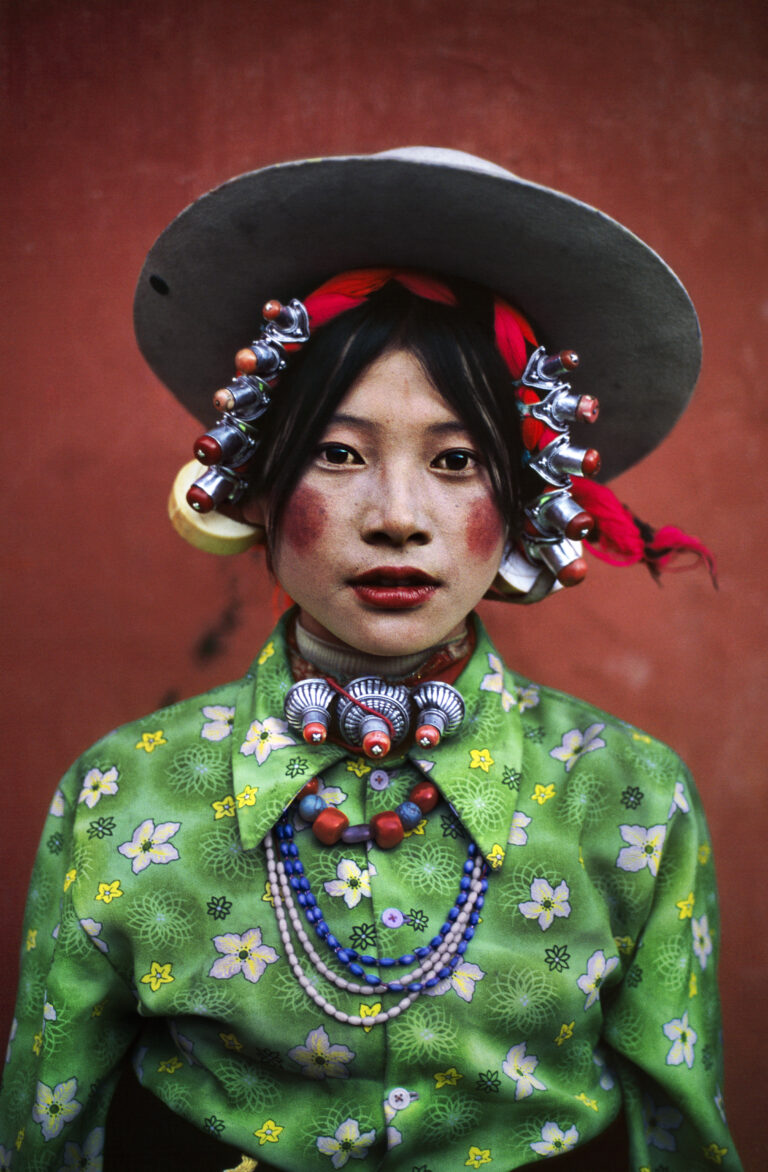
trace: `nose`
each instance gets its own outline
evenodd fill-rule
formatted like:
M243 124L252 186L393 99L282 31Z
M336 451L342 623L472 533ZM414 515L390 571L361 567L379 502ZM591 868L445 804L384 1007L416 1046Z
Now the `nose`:
M432 539L432 529L425 500L416 483L402 472L393 471L385 476L377 477L372 487L371 498L364 503L362 534L364 541L369 544L396 547L411 545L427 545Z

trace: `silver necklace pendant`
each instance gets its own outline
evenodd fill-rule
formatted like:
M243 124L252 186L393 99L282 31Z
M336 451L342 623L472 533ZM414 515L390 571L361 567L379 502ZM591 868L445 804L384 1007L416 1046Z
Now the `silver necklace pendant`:
M370 758L386 757L392 747L402 741L408 732L410 721L408 689L402 685L390 684L378 677L366 676L351 681L345 689L346 695L339 699L337 710L338 723L342 737L351 745L361 748L364 754Z

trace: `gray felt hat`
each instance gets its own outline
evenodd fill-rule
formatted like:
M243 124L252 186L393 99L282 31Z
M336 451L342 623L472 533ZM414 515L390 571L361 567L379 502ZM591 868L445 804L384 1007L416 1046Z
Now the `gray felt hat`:
M700 334L695 310L681 282L655 252L614 220L582 202L528 181L473 155L446 149L411 147L369 156L330 157L280 164L238 176L200 198L177 217L154 243L142 271L135 296L135 329L142 352L157 375L195 416L207 424L212 420L211 394L232 378L234 353L257 336L264 301L306 296L327 279L349 268L395 265L468 279L487 287L515 304L528 317L541 343L551 350L574 348L582 361L573 389L598 396L602 407L599 421L573 439L601 451L603 480L615 476L650 452L674 425L691 396L701 362Z

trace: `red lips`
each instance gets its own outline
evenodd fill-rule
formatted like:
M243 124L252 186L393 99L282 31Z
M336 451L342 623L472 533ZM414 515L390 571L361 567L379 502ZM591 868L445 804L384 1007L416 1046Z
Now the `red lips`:
M419 569L412 567L402 567L382 566L364 572L352 579L350 584L358 598L368 605L381 609L409 609L422 604L431 598L440 585L439 580Z

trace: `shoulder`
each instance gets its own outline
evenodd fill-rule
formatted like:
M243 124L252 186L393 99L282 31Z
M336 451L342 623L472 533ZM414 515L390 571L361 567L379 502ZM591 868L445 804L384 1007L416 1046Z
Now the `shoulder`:
M93 808L102 796L115 792L120 779L132 778L135 784L168 778L174 767L185 756L199 760L197 768L204 772L206 760L214 761L230 754L229 745L239 693L249 676L158 709L144 717L131 721L112 730L85 751L72 765L63 779L59 792L64 802Z

